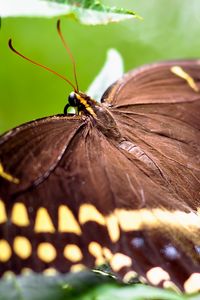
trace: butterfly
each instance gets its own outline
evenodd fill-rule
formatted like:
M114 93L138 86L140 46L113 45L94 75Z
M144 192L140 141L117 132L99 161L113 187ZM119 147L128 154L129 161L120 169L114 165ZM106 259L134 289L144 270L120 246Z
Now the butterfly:
M63 114L48 117L27 123L7 132L0 137L0 275L10 270L18 274L26 267L38 272L46 272L56 270L60 272L79 271L85 267L92 268L107 262L115 274L126 281L136 274L151 285L163 287L174 285L182 291L192 292L200 290L200 109L200 60L177 60L147 65L129 72L107 89L103 95L100 103L79 91L78 85L74 86L74 90L69 96L69 102L66 106ZM77 109L73 115L68 112L69 105ZM10 41L10 47L15 51ZM61 35L58 23L58 31Z

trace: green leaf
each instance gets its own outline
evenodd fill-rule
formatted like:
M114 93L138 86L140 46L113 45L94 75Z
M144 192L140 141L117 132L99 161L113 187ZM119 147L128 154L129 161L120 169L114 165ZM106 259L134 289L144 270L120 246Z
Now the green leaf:
M113 280L107 277L96 274L90 271L80 272L81 273L63 275L49 276L43 276L45 275L31 273L30 275L22 276L11 276L6 279L0 280L0 300L48 300L81 299L75 297L80 297L86 290L91 289L95 286Z
M174 292L157 288L155 288L148 286L140 284L134 284L136 285L127 286L119 287L121 286L116 287L109 285L105 285L101 287L96 290L94 296L96 300L108 300L112 299L119 300L123 299L124 300L152 300L156 299L163 300L181 300L188 299L183 296L184 295L179 295ZM82 300L87 300L83 298Z
M124 69L123 60L120 54L117 50L113 49L111 49L107 52L107 56L106 61L103 67L95 79L89 87L86 93L95 100L100 102L100 100L103 94L110 85L111 85L120 78L121 78L124 72Z
M11 276L0 281L0 300L95 300L108 300L112 299L119 300L176 300L200 300L200 294L193 295L179 294L173 291L156 288L150 286L139 284L128 284L130 285L121 284L109 276L106 276L96 272L88 271L73 274L50 276L46 276L39 274L34 274L23 276Z
M31 17L50 17L59 16L63 15L72 17L84 24L90 25L105 24L112 22L118 22L126 19L135 18L140 18L134 11L128 10L122 8L110 7L103 5L100 1L90 0L79 1L71 0L8 0L4 1L0 0L0 17L18 17L22 16Z

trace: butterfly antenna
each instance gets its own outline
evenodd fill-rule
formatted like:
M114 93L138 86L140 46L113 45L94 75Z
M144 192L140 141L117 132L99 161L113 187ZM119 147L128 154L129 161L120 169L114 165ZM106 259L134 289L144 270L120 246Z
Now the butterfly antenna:
M55 71L45 66L30 59L20 53L13 47L12 43L12 39L9 39L9 40L8 44L10 49L16 54L28 61L50 72L66 81L74 90L75 91L78 89L66 78Z
M61 31L60 24L60 20L58 20L57 23L57 29L59 36L60 37L65 48L71 60L73 66L74 80L75 78L76 88L76 92L80 91L79 90L77 77L76 68L76 64L73 56L71 51L64 38Z

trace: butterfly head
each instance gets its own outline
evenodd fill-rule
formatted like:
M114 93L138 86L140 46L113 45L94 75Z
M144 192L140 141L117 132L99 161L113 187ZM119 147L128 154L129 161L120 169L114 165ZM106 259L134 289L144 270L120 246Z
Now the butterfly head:
M75 92L71 92L68 97L68 101L69 105L73 107L77 107L80 102L77 97L77 93Z

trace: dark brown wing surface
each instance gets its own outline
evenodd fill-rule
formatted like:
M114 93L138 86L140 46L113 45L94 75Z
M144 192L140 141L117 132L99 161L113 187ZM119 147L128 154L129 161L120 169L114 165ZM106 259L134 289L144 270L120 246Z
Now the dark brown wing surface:
M116 83L105 97L114 106L110 109L114 114L122 135L128 142L123 142L120 148L129 148L129 153L139 152L135 156L144 156L138 161L147 160L151 167L146 164L147 168L146 172L153 170L161 173L164 181L162 182L169 188L171 179L172 181L173 189L178 189L177 194L181 197L181 201L189 205L192 209L197 210L199 204L200 156L200 92L196 92L182 79L172 73L170 69L173 65L178 65L189 74L200 89L200 61L180 61L160 63L140 68L135 71L129 73L120 81Z
M118 145L119 149L132 164L132 175L136 174L133 166L142 173L135 175L137 181L142 188L136 190L141 192L143 203L141 202L141 212L135 201L132 208L138 209L135 213L136 218L140 216L146 218L145 225L138 227L145 227L145 231L131 231L131 225L125 238L130 239L126 244L132 245L133 249L129 248L130 254L143 275L152 282L156 282L156 277L165 278L191 291L196 287L200 288L200 257L199 253L200 237L200 220L199 216L200 198L200 93L189 86L188 82L172 73L171 67L178 66L191 77L200 90L200 60L176 61L160 63L142 67L127 74L104 94L103 101L111 103L111 109L118 127L124 140ZM132 234L139 234L135 243ZM145 180L148 176L148 185ZM167 271L168 275L162 271ZM134 229L134 220L132 225ZM108 173L112 174L109 169Z
M155 181L158 180L169 189L171 187L173 191L181 200L182 206L189 205L189 209L197 210L199 205L200 175L200 92L196 92L188 85L186 81L173 74L170 69L173 65L178 65L192 77L200 89L200 61L177 61L150 65L129 73L109 91L108 100L111 99L112 111L125 141L121 143L120 148L123 148L126 152L134 154L135 158L139 163L143 162L146 173L152 172ZM170 203L171 209L175 207Z
M200 220L198 213L199 199L199 148L200 106L199 93L193 91L184 80L171 73L170 68L175 63L164 63L148 67L131 73L118 82L105 94L106 102L102 107L94 106L97 119L91 116L46 118L15 129L0 139L0 159L5 173L19 180L18 184L0 176L0 274L10 269L17 273L28 267L36 271L52 268L62 272L80 270L83 266L92 267L108 260L114 272L127 279L135 272L154 285L166 286L175 283L181 290L194 291L199 289L200 266L199 256L200 242L199 238ZM194 61L176 62L193 77L198 86L200 77L198 63ZM112 105L108 112L106 107L109 101ZM113 116L116 123L110 121Z
M63 154L66 150L70 142L84 122L77 117L71 118L58 115L53 117L45 118L25 124L10 131L1 137L0 142L0 162L5 170L3 170L20 180L19 184L11 184L6 180L2 181L2 177L0 175L1 185L1 194L5 192L5 196L9 198L9 194L18 193L29 188L33 185L37 185L39 182L43 181L56 166Z

